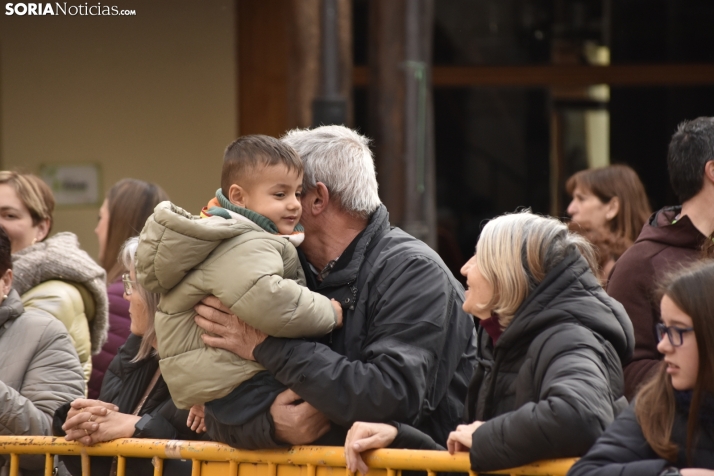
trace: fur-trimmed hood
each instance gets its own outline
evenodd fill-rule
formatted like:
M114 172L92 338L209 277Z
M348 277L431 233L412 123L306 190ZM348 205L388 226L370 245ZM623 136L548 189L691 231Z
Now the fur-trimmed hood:
M94 317L88 316L91 342L91 354L97 354L107 338L108 326L108 300L106 290L106 272L84 250L80 249L78 239L73 233L64 232L57 234L43 242L37 243L12 255L14 277L13 282L13 288L21 295L38 285L50 280L60 280L80 284L88 290L94 300L95 308Z

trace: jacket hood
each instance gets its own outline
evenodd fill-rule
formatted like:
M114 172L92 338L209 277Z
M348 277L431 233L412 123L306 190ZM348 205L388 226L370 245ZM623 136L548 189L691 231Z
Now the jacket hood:
M14 280L13 287L20 296L36 286L50 280L60 280L81 285L88 290L94 300L95 312L94 316L88 315L92 355L98 353L107 338L108 322L108 299L106 293L106 271L94 261L84 250L80 249L78 239L72 232L59 233L48 239L24 249L12 255Z
M251 231L257 231L271 235L250 220L228 219L218 216L203 218L194 215L168 201L163 201L156 206L153 213L148 219L141 233L136 255L136 279L149 291L162 294L167 292L179 283L189 271L204 261L212 251L218 247L223 241Z
M634 349L634 336L632 324L623 306L618 302L607 295L593 274L587 262L577 250L573 249L566 256L544 279L526 299L519 308L511 322L497 342L496 347L508 347L523 339L529 340L547 328L564 323L577 323L595 332L611 343L623 363L630 358Z
M0 304L0 328L2 328L6 323L19 317L24 311L23 305L19 295L16 290L12 289L8 295ZM1 329L0 333L2 333Z
M659 243L663 245L684 248L699 249L706 238L693 224L688 216L685 215L674 222L676 217L681 211L681 206L676 207L666 207L652 214L650 218L643 228L635 243L647 241Z

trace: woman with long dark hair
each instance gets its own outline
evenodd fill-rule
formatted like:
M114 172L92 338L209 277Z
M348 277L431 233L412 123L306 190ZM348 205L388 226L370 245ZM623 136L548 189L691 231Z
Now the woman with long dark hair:
M124 264L118 258L121 247L131 237L138 236L142 229L146 220L153 212L155 206L160 202L169 199L168 195L157 185L140 180L127 178L116 183L109 191L106 198L99 211L99 220L95 230L99 244L99 261L107 274L107 292L109 303L109 327L107 340L99 353L92 358L92 372L88 387L88 397L94 400L98 397L103 379L108 366L117 353L118 349L128 338L130 331L129 303L123 298L123 287L120 276L126 272Z
M608 429L592 448L569 472L569 476L624 475L714 475L714 430L714 292L714 261L709 260L698 263L671 276L664 282L661 303L661 323L656 326L659 340L658 351L665 356L659 369L652 379L641 388L634 403Z

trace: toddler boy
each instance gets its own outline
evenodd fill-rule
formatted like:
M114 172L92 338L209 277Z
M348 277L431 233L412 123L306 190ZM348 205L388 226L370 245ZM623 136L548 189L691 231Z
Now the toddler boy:
M341 325L342 313L339 304L307 289L295 246L302 242L303 234L300 224L303 164L293 149L271 136L253 135L241 137L228 146L225 153L220 189L198 218L167 201L159 204L141 232L136 258L137 280L148 290L161 294L155 321L161 372L177 407L185 409L226 396L242 383L265 369L257 363L245 360L228 351L205 346L200 336L205 332L194 323L194 306L207 295L215 295L236 315L247 323L271 336L295 338L321 336Z

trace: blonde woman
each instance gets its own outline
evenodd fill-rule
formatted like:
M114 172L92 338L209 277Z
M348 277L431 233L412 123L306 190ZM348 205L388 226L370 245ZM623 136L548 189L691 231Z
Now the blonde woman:
M632 326L621 305L607 296L593 273L596 268L593 248L584 238L569 232L566 225L557 220L525 212L497 217L484 227L474 255L461 269L468 285L463 308L479 320L477 362L467 395L464 420L470 424L458 426L449 436L447 443L449 452L469 451L472 469L478 473L518 466L542 459L583 455L625 406L621 362L632 354L634 343ZM367 468L359 455L362 450L388 446L405 448L440 449L428 436L409 426L357 422L350 431L345 446L349 469L365 472Z

